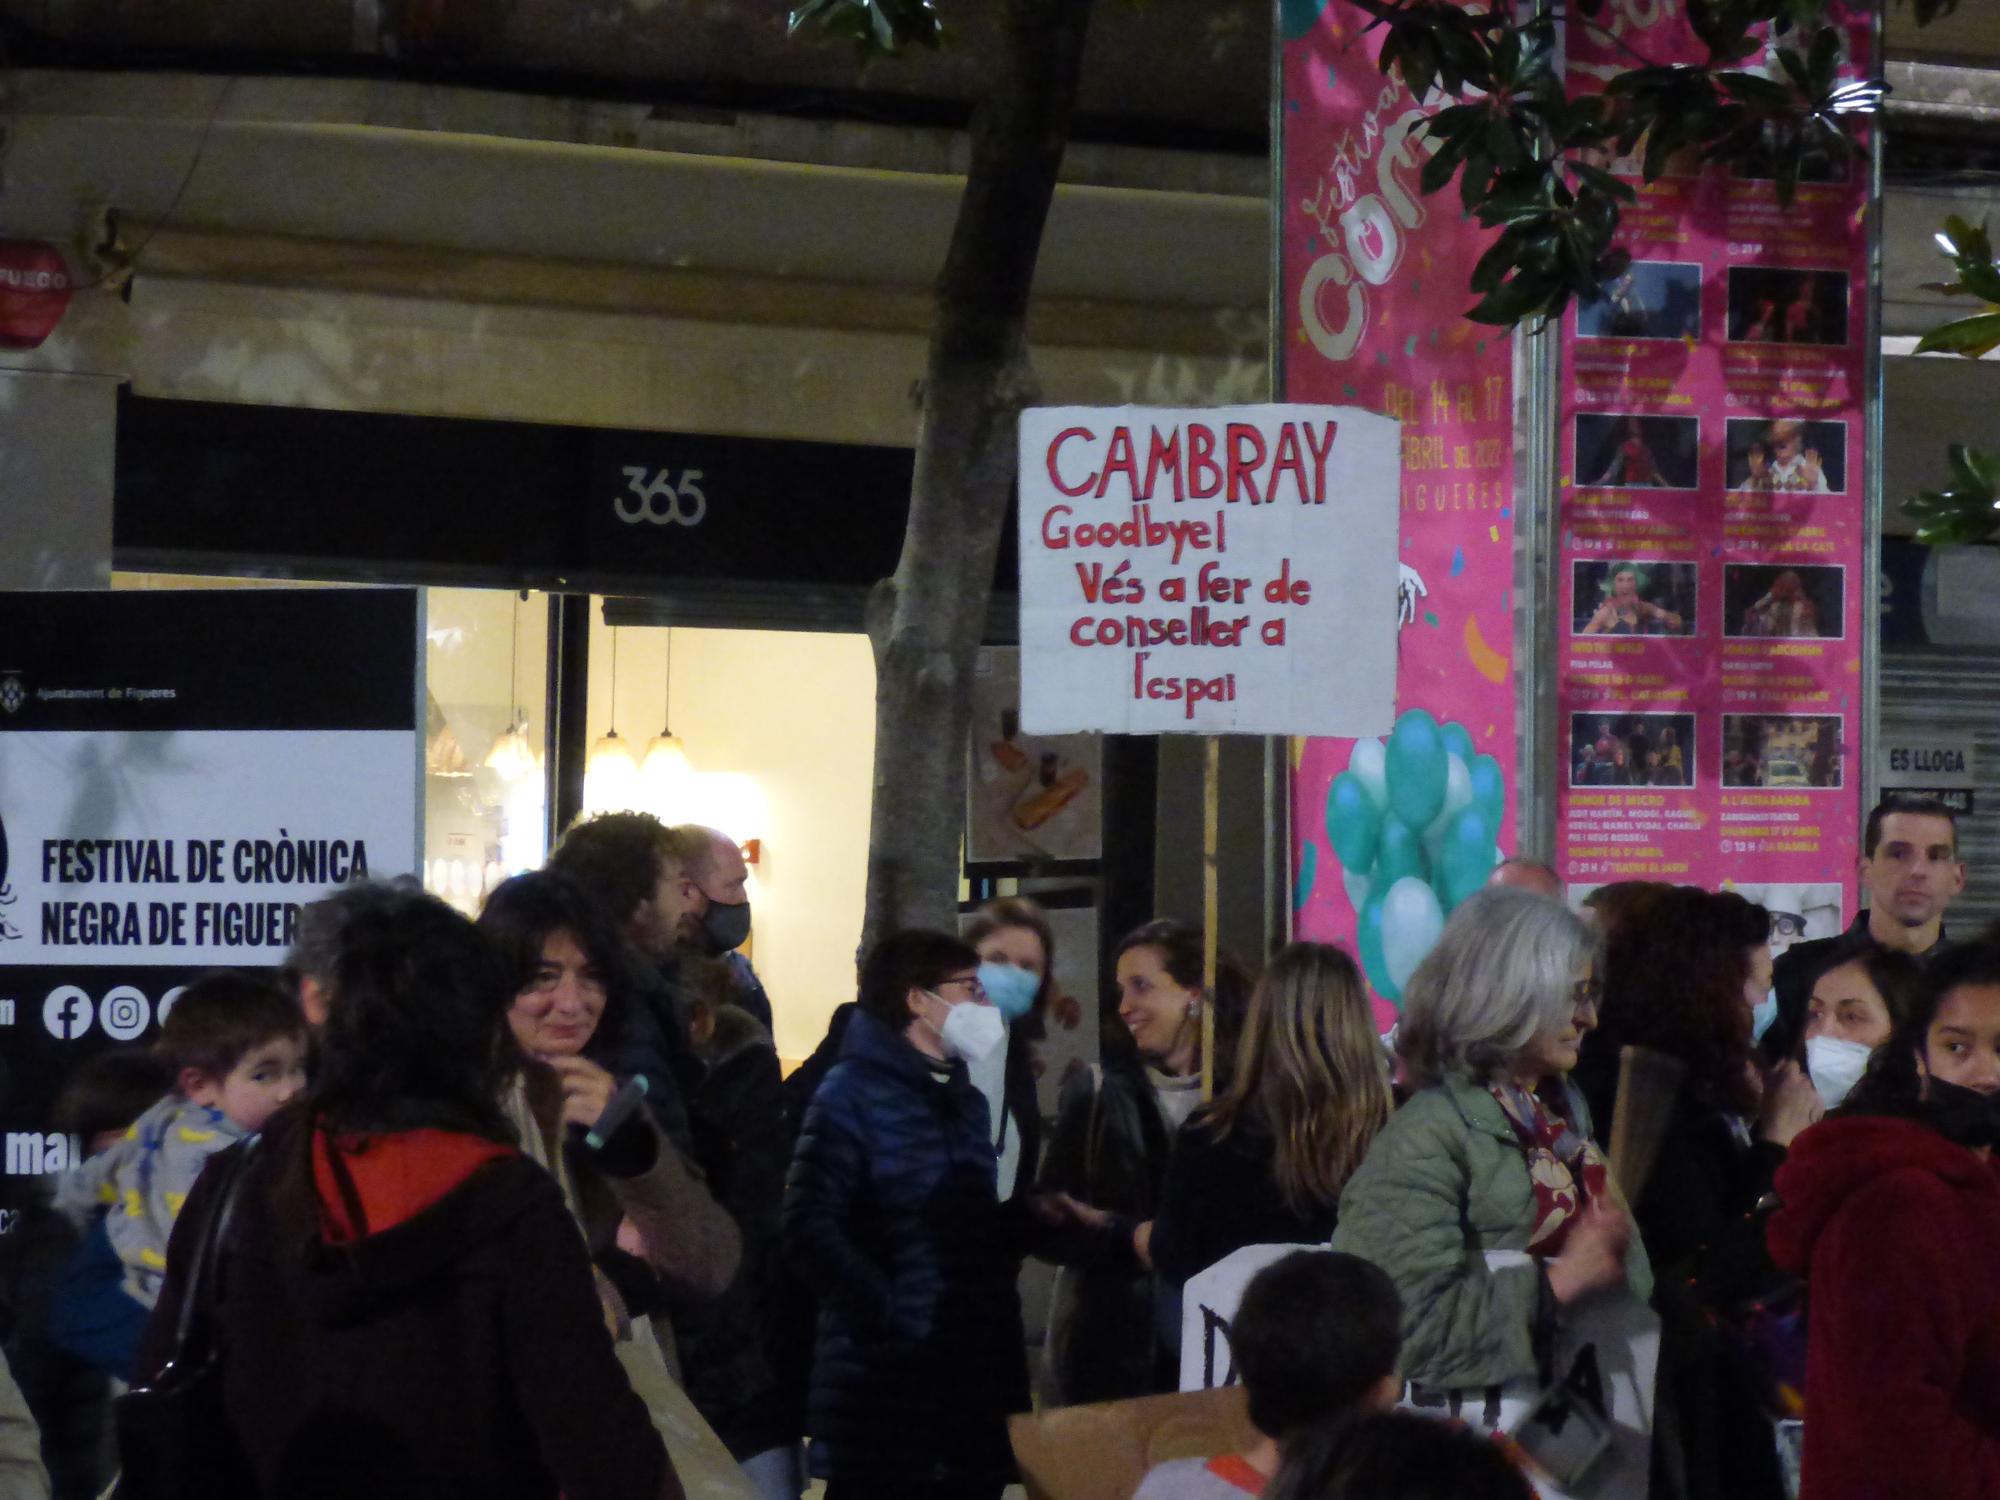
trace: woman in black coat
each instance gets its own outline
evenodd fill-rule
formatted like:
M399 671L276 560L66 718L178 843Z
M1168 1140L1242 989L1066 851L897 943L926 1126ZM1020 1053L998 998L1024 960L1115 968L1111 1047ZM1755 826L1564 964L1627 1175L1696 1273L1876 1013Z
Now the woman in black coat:
M968 1080L966 1065L1004 1044L1005 1024L980 989L977 954L957 937L919 931L892 935L869 954L839 1062L827 1073L805 1114L783 1208L786 1259L820 1301L807 1416L813 1473L828 1479L827 1500L889 1495L937 1500L995 1500L1013 1475L1005 1418L1029 1405L1016 1272L1018 1244L1014 1215L998 1201L987 1102Z
M140 1384L151 1382L172 1356L196 1249L222 1185L243 1173L223 1244L223 1274L209 1313L220 1358L220 1403L240 1452L204 1454L203 1492L222 1500L283 1496L290 1500L420 1500L472 1494L489 1500L680 1500L683 1491L646 1411L611 1348L584 1241L554 1180L519 1150L498 1098L519 1055L506 1021L515 994L494 950L466 919L430 895L380 886L344 921L329 970L306 991L303 1007L317 1034L317 1073L305 1096L271 1118L262 1135L216 1158L191 1192L169 1244L166 1280L140 1356Z
M1674 1418L1656 1427L1656 1462L1680 1468L1679 1489L1692 1500L1773 1500L1782 1492L1771 1420L1761 1398L1757 1372L1717 1328L1788 1285L1769 1259L1761 1210L1793 1139L1821 1113L1817 1093L1796 1063L1783 1063L1766 1080L1753 1065L1752 1012L1769 984L1768 912L1738 895L1679 886L1615 928L1607 942L1600 1028L1587 1041L1574 1078L1587 1098L1600 1141L1608 1144L1614 1128L1619 1049L1632 1044L1675 1058L1685 1069L1654 1166L1632 1208L1655 1272L1663 1324L1658 1397ZM1658 1440L1677 1431L1678 1450L1665 1453Z
M1298 941L1276 953L1253 994L1232 1080L1178 1134L1156 1217L1137 1232L1137 1241L1164 1283L1174 1288L1241 1247L1272 1243L1325 1243L1333 1237L1340 1191L1391 1113L1390 1073L1359 971L1346 953L1328 945Z

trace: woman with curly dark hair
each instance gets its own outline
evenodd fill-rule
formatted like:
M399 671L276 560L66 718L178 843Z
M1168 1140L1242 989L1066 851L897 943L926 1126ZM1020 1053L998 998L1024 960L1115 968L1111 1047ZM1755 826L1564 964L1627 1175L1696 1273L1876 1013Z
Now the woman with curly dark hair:
M1678 1452L1657 1454L1655 1463L1684 1464L1687 1496L1774 1497L1782 1493L1773 1432L1750 1370L1741 1367L1714 1327L1785 1284L1768 1259L1759 1209L1794 1138L1823 1113L1816 1091L1795 1062L1784 1062L1766 1079L1753 1063L1752 1016L1770 981L1769 913L1738 895L1681 887L1663 893L1608 936L1600 1023L1575 1074L1605 1143L1612 1138L1620 1048L1631 1044L1667 1055L1685 1067L1655 1166L1632 1209L1656 1268L1663 1325L1659 1400L1672 1415L1655 1433L1679 1432Z

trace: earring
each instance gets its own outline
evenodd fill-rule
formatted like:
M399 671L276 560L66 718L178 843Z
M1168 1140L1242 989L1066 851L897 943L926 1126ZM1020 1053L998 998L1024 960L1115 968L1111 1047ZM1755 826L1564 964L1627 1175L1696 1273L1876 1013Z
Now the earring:
M1194 1016L1199 1013L1200 1003L1198 1000L1189 1000L1187 1007L1187 1015Z

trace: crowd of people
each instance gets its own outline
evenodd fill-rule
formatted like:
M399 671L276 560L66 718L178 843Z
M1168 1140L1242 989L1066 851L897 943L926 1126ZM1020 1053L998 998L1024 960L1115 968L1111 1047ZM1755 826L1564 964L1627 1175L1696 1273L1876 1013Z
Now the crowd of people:
M1034 1045L1054 992L1054 933L1030 899L993 900L959 932L898 931L871 948L816 1054L782 1078L763 988L739 950L750 919L740 854L723 835L623 813L579 823L542 869L497 887L475 923L409 886L363 882L307 908L281 983L230 972L190 985L152 1048L104 1053L70 1080L62 1111L91 1154L63 1183L35 1276L8 1269L14 1383L0 1379L0 1487L8 1496L95 1496L113 1476L109 1389L127 1465L160 1464L159 1413L205 1412L199 1492L211 1496L652 1500L687 1493L702 1433L748 1496L793 1500L817 1477L831 1499L993 1500L1016 1477L1007 1419L1031 1408L1155 1394L1178 1387L1182 1296L1190 1281L1245 1246L1296 1246L1251 1279L1226 1328L1257 1442L1146 1474L1139 1500L1658 1494L1673 1500L1984 1496L2000 1491L2000 932L1947 946L1942 917L1965 881L1951 812L1936 802L1888 802L1869 816L1861 875L1871 902L1847 933L1771 956L1771 914L1738 894L1636 882L1599 887L1573 912L1547 868L1512 859L1458 908L1406 986L1389 1048L1354 960L1337 946L1294 941L1252 972L1182 921L1150 921L1115 945L1116 1015L1099 1061L1068 1078L1047 1132L1036 1097ZM1037 1384L1019 1291L1026 1257L1059 1266ZM1626 1362L1618 1329L1642 1328L1658 1356Z

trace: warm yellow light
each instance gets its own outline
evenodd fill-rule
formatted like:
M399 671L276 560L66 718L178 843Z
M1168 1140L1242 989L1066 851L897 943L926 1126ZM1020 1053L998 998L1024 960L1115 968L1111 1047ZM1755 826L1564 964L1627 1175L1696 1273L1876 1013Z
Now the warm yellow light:
M633 810L641 806L643 788L638 765L629 744L613 729L594 744L586 762L584 794L584 810L588 812L621 811Z
M521 720L517 719L511 727L496 738L483 763L485 767L494 771L505 781L512 782L539 770L539 759L524 733Z
M692 816L693 791L697 777L682 741L665 729L649 743L639 772L647 800L662 820L670 823L685 821Z

